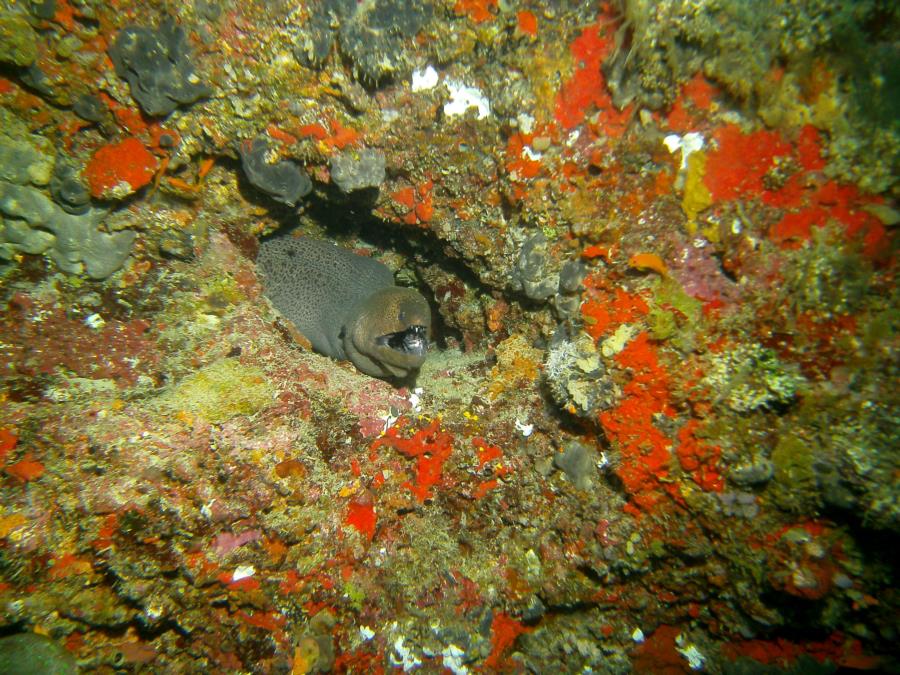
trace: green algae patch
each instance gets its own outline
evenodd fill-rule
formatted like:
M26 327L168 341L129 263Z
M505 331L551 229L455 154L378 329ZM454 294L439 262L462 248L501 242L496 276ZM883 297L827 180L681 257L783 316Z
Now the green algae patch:
M686 293L678 282L670 277L661 278L655 287L648 319L651 336L656 340L672 340L675 347L689 352L693 347L693 336L702 319L702 302Z
M168 394L163 397L162 402L165 406L194 413L213 423L220 423L237 416L254 415L272 402L275 391L262 370L257 367L242 365L236 359L225 358L211 364L184 379Z
M738 345L713 356L706 369L706 374L702 381L705 387L717 393L717 402L721 402L735 412L744 413L762 409L772 409L790 404L807 383L795 365L781 361L773 350L755 343Z
M37 43L38 39L37 34L24 17L16 13L5 11L0 11L0 62L22 67L30 66L37 59L38 53Z
M815 469L815 450L810 444L793 435L787 435L780 438L770 457L774 466L774 475L768 491L775 503L785 511L801 513L817 510L821 501Z
M40 673L46 675L77 675L79 669L73 655L68 652L64 646L48 637L32 633L21 633L0 638L0 672L25 674L32 673Z

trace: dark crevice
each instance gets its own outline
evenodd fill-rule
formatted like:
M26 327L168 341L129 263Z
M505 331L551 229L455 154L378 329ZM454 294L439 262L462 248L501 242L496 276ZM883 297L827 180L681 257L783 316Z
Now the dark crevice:
M432 338L441 349L446 349L450 337L460 342L462 337L457 330L443 321L435 295L423 279L419 269L433 264L449 275L457 279L480 295L490 295L494 289L483 284L474 272L459 259L446 255L443 244L431 231L409 228L385 222L371 214L375 193L365 192L362 201L333 194L324 199L314 197L306 202L306 209L303 217L322 227L328 237L343 246L348 239L358 239L380 251L395 251L405 258L416 275L418 290L422 291L432 310ZM298 223L294 209L289 213L273 214L283 225L269 236L282 236L303 224Z
M545 605L546 609L543 616L569 616L582 614L591 611L600 607L600 603L581 601L576 601L571 603L561 604L548 604L542 599Z
M16 622L4 626L0 626L0 638L27 632L27 626L25 622Z
M594 569L588 565L584 564L576 566L576 570L587 578L593 583L601 587L605 585L605 583L601 575Z

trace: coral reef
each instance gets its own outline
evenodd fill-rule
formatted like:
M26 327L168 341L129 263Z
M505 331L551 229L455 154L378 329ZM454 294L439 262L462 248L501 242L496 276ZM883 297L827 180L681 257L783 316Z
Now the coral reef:
M39 0L0 7L0 671L43 654L64 672L471 673L897 672L897 539L900 533L897 241L897 7L885 1L609 2L318 0L302 3ZM384 353L408 359L392 371L378 366Z
M614 100L620 108L635 101L654 110L675 102L678 86L700 70L740 100L757 101L767 123L798 127L809 122L829 133L830 174L861 184L862 189L880 192L894 185L900 164L900 124L888 111L895 108L898 88L897 47L888 29L898 21L897 11L876 0L850 4L808 0L787 5L767 0L750 7L740 2L701 4L678 0L660 3L643 0L625 0L621 3L628 34L628 42L603 64Z

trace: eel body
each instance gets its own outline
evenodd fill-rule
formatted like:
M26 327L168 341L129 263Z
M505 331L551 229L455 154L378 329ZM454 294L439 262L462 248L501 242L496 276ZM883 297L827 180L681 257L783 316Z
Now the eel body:
M376 377L402 379L417 371L425 360L431 325L430 307L424 297L413 289L395 286L391 270L381 263L326 242L305 237L281 236L262 242L256 262L262 273L265 294L277 310L308 339L316 351L339 360L349 359L360 371Z

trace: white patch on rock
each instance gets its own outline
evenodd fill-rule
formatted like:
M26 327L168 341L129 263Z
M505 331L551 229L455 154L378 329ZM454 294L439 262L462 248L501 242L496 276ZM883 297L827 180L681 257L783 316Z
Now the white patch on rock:
M412 91L417 92L429 90L433 88L438 84L439 76L437 72L433 66L429 65L424 69L413 71L412 75L411 86Z
M687 166L688 157L693 153L702 149L705 142L702 135L696 132L690 132L682 136L675 134L670 134L663 139L663 142L672 154L681 150L681 161L679 169L684 170Z
M523 436L527 438L532 434L534 429L534 425L526 422L522 422L517 418L515 421L515 427Z
M254 576L256 571L252 565L247 565L245 566L238 566L235 570L232 575L232 582L236 582L241 580L247 578Z
M478 119L483 119L489 116L491 112L490 103L481 90L475 87L471 87L457 81L447 80L446 85L450 95L450 99L443 107L444 114L448 116L457 116L464 115L471 107L476 109Z

